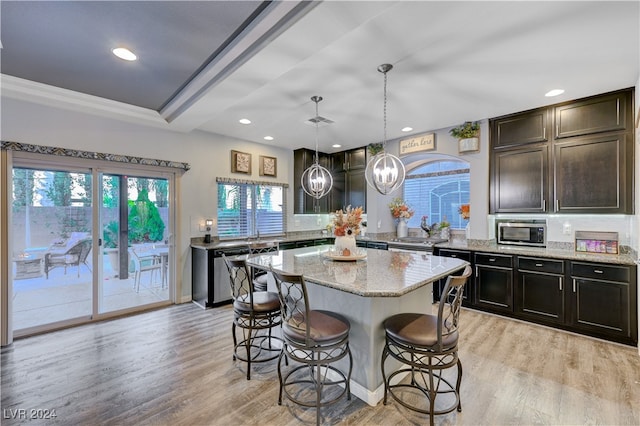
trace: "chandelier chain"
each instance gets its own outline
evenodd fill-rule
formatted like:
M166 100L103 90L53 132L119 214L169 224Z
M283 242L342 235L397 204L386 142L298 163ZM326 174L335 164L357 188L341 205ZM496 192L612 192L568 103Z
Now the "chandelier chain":
M384 98L383 107L383 130L384 128L383 135L383 151L386 151L387 131L387 71L386 71L382 74L384 74L384 83L383 100Z

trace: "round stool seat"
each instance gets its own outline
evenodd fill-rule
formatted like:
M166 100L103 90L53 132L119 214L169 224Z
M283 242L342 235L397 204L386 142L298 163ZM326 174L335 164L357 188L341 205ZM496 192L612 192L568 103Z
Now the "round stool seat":
M384 321L384 328L387 335L397 342L412 346L417 346L425 348L429 348L438 344L437 328L438 320L438 316L424 314L412 313L402 313L390 317ZM458 341L458 332L456 331L443 337L442 342L443 347L447 348L455 346Z
M348 336L350 328L350 323L345 317L335 312L320 310L311 310L309 313L309 320L310 338L315 342L326 344L335 341L339 341ZM304 342L306 338L306 321L299 316L294 316L282 324L283 334L292 340L300 342Z
M256 276L253 280L253 282L255 291L267 291L267 282L268 284L267 274L263 274Z
M278 294L274 292L259 291L253 293L253 310L251 307L250 300L248 294L235 300L233 305L234 309L249 312L252 310L256 312L265 312L278 311L280 308L280 302Z

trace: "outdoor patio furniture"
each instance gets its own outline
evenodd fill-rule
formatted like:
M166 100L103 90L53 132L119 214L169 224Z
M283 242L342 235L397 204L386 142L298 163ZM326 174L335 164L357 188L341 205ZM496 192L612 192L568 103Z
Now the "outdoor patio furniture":
M68 243L65 247L47 252L44 257L44 267L46 278L49 279L49 271L54 268L63 265L65 276L67 271L67 266L77 266L78 278L80 275L80 267L82 264L86 265L89 270L92 270L87 262L87 259L92 247L92 241L89 237L78 241Z
M140 282L142 273L146 271L150 271L150 284L153 283L153 277L156 270L161 272L162 279L164 287L164 280L165 274L163 269L165 264L162 255L158 250L152 249L145 250L141 249L130 248L129 251L130 257L134 265L134 289L139 293Z

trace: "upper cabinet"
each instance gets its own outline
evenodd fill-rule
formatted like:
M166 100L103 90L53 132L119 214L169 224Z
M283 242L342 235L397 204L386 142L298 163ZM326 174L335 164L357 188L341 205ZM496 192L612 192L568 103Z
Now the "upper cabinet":
M294 151L294 214L315 213L324 213L333 212L349 205L355 206L362 206L366 211L366 181L365 177L366 161L366 148L362 147L351 150L329 154L319 153L319 161L322 166L327 168L331 173L333 180L332 188L329 194L319 200L307 195L301 187L301 178L304 170L312 164L315 158L315 152L308 149L299 149Z
M633 210L632 182L634 146L633 142L632 115L633 90L629 89L511 115L491 119L490 196L490 213L614 213L631 214Z
M512 115L501 118L494 119L491 126L491 139L493 147L506 147L538 142L546 142L549 131L549 111L546 109L537 109L530 111Z

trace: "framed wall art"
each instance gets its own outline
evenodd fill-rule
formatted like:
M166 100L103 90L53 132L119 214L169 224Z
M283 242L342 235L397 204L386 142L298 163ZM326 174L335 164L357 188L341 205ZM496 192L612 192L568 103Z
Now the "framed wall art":
M238 173L251 174L251 154L237 151L231 149L231 172Z
M277 177L277 158L273 157L265 156L259 156L259 175L264 176Z

